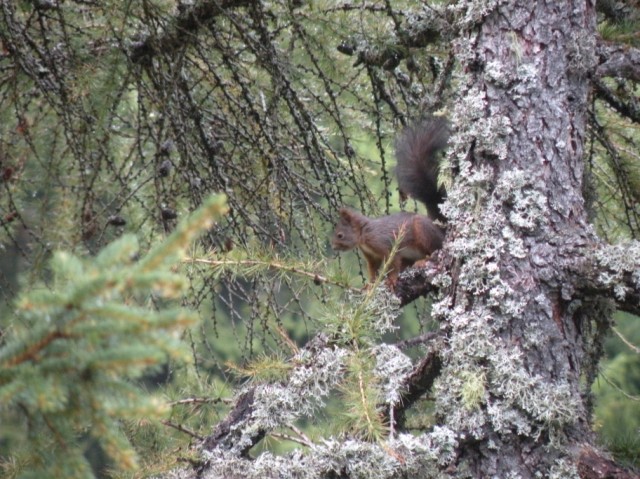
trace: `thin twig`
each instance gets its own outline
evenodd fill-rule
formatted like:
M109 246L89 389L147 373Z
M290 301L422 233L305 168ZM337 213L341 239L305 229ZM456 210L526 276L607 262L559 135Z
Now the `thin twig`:
M197 439L201 441L204 440L204 437L180 424L176 424L167 420L161 420L160 422L164 425L175 429Z
M395 344L395 346L402 350L407 348L426 343L432 340L438 336L438 333L434 332L428 332L416 337L401 341Z
M631 350L637 354L640 354L640 348L634 345L625 338L617 329L617 328L613 327L612 329L615 334L621 339L624 344L628 346Z
M634 396L624 391L621 387L616 384L601 370L600 372L600 376L611 386L620 393L628 399L634 401L640 401L640 396Z
M230 399L226 398L204 398L190 397L192 398L187 398L170 402L169 405L171 406L187 404L199 404L216 403L231 404L234 402Z
M308 443L302 439L291 436L283 433L278 433L272 432L268 435L274 438L279 439L285 440L297 443L308 447L312 447L313 444L309 443Z
M313 443L307 435L293 424L287 424L288 429L289 428L297 434L303 441L307 442L310 447Z
M199 258L185 258L183 262L188 263L207 264L215 267L236 266L243 266L247 267L258 266L284 271L311 278L317 284L323 283L336 285L346 289L354 289L349 286L340 282L332 280L322 275L278 262L273 262L258 260L211 260Z

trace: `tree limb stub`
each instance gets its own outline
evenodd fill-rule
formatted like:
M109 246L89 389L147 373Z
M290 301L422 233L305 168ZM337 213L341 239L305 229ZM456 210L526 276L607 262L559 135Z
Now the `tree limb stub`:
M596 52L601 61L595 71L595 78L610 77L621 77L636 81L640 81L640 50L623 45L606 43L601 40L597 45Z
M591 297L596 295L613 300L617 309L633 314L640 315L640 242L631 242L626 244L611 245L603 244L592 250L580 252L578 256L579 260L575 262L572 268L577 274L578 281L577 288L583 290L585 295Z
M225 419L216 426L213 433L205 438L202 444L205 450L210 451L216 448L232 449L238 443L248 428L241 426L249 422L253 410L255 389L251 388L239 396L234 407ZM261 429L256 429L253 433L248 435L245 439L243 448L240 452L241 457L246 456L249 450L264 437L265 431Z
M398 405L394 407L395 428L403 429L405 421L405 412L413 406L417 400L424 396L425 393L431 389L435 380L440 374L442 363L440 356L440 347L436 346L420 360L407 380L405 384L405 390L402 395L402 399Z

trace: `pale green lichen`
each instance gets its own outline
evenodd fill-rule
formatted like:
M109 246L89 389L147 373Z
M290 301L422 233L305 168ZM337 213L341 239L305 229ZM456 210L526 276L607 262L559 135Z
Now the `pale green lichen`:
M276 383L272 384L260 384L255 386L254 399L254 406L250 422L250 432L261 430L269 431L294 422L298 418L302 416L312 416L319 407L323 406L323 400L330 392L343 378L342 372L345 361L349 353L345 348L323 348L318 354L313 354L304 349L291 360L296 366L293 370L286 385ZM237 450L243 450L241 445Z
M581 477L578 471L576 464L572 461L565 459L558 459L549 470L548 476L545 476L536 474L536 477L546 477L549 479L578 479Z
M451 3L448 7L451 12L456 15L456 23L458 27L464 29L472 27L480 22L485 18L492 13L502 4L506 3L506 0L477 0L473 1L460 1Z
M603 246L595 251L596 266L599 272L597 279L600 284L604 287L612 290L619 301L625 300L627 294L632 288L636 290L640 290L640 242L636 241L630 241L620 244Z
M372 349L372 353L375 357L376 361L376 365L373 372L378 382L378 386L381 390L383 399L386 404L395 405L401 401L401 394L406 383L407 377L413 370L413 365L410 358L400 351L396 346L382 344Z
M431 433L416 436L408 434L400 434L395 439L384 444L372 443L350 439L344 440L329 438L313 446L305 454L298 450L283 456L276 456L269 452L264 452L254 459L245 459L223 450L205 451L202 456L208 463L207 469L200 477L204 479L221 477L251 479L288 478L320 479L333 474L343 474L350 478L365 479L391 479L399 477L430 478L441 477L440 468L455 459L457 443L455 434L447 428L435 427ZM178 478L191 476L176 469L170 477Z
M467 370L460 373L463 383L461 391L461 395L462 403L466 409L478 409L485 400L486 388L486 373L478 370L472 371Z

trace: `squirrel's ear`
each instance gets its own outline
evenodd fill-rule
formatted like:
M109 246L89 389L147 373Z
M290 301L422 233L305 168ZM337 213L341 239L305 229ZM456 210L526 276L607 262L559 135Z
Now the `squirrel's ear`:
M340 221L349 225L354 228L360 228L366 223L367 219L366 217L357 211L352 209L343 207L339 211Z
M344 219L349 219L353 216L352 215L351 211L347 208L343 207L344 208L340 208L339 213L340 217Z

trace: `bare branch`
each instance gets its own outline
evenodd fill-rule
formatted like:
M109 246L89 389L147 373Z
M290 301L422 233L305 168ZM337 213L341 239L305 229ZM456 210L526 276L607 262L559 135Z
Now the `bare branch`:
M250 5L254 2L246 0L226 0L221 2L208 0L185 9L176 17L173 27L160 35L150 35L140 42L134 42L130 52L130 58L135 63L142 63L147 62L159 53L172 53L191 43L200 27L208 24L218 16L223 15L225 9L233 9Z
M269 436L279 439L297 443L304 446L308 447L312 447L313 443L309 442L297 437L282 433L278 433L272 432L273 433L269 433Z
M615 328L612 328L613 332L622 340L624 344L628 346L631 350L637 354L640 354L640 348L637 347L630 342L629 341L626 337L619 332L617 328L613 327Z
M600 375L605 381L608 384L626 398L632 401L636 401L636 402L640 401L640 396L635 396L630 394L625 391L619 386L602 371L600 371Z
M429 332L419 336L402 341L395 344L401 350L431 342L440 335L435 332Z
M203 436L202 436L180 424L177 424L167 420L161 420L160 422L164 425L175 429L199 440L204 440Z
M214 404L221 403L226 404L230 404L233 402L229 399L225 398L205 398L192 397L170 402L169 405L173 406L177 405L194 404Z
M311 446L313 443L309 437L301 430L294 425L290 424L286 426L288 427L301 439L301 443Z

